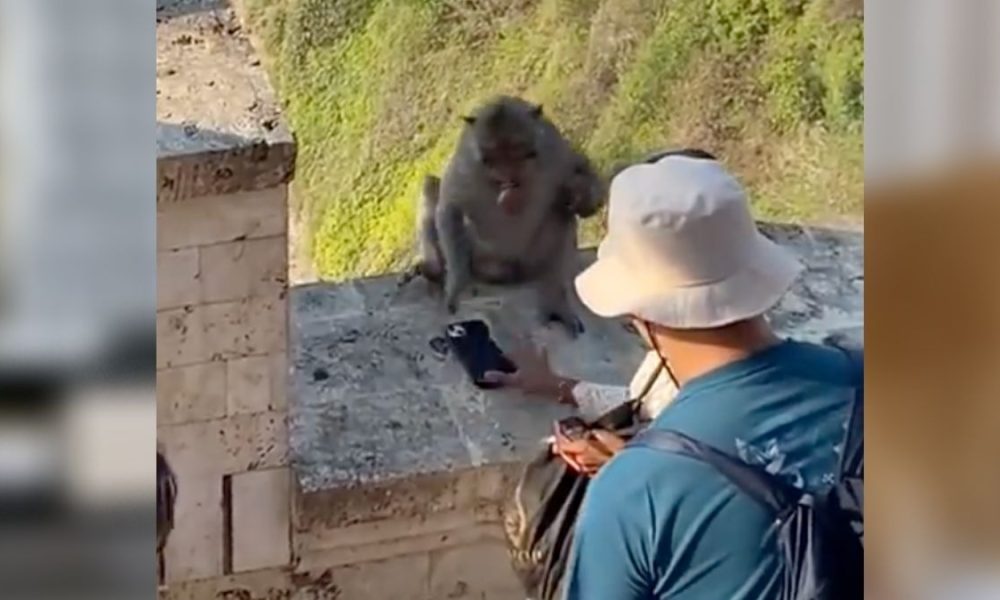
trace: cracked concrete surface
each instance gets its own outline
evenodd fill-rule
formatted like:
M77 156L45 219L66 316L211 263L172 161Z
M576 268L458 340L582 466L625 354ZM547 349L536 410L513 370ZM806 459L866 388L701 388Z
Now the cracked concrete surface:
M215 195L263 188L289 182L294 169L295 145L267 76L233 8L224 0L157 0L157 119L158 201L173 201L187 197Z

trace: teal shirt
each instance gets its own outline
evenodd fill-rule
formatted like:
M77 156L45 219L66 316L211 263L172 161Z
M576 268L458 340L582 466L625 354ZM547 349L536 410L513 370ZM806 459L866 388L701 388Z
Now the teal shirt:
M565 584L567 600L765 600L776 596L781 574L771 516L708 466L689 458L639 447L625 449L602 469L589 488L578 521ZM839 349L787 340L746 359L722 367L685 383L674 402L657 417L650 427L678 430L776 473L795 485L815 491L835 482L841 448L853 398L852 368L848 357Z

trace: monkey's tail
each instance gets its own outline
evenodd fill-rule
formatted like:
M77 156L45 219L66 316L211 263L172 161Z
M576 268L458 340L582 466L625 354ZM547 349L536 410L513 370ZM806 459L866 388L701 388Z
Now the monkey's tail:
M426 202L431 206L436 206L439 197L441 185L441 178L435 175L425 175L422 187L422 193Z

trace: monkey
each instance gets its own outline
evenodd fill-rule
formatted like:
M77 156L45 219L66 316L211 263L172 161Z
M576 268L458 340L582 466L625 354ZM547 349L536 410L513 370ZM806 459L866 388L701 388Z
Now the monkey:
M170 534L174 527L174 514L178 488L175 474L163 454L157 450L156 457L156 483L157 547L158 568L161 582L163 577L162 568L162 554Z
M448 311L456 312L459 294L473 281L497 284L533 282L537 290L541 315L545 321L559 321L573 337L583 332L583 324L570 308L571 280L576 272L578 218L596 214L606 197L605 185L586 156L575 150L543 112L542 107L512 96L498 96L463 118L464 127L454 153L441 178L425 176L418 220L420 256L415 272L442 286Z
M441 184L440 178L428 174L424 179L417 221L419 252L421 258L412 271L404 274L403 284L414 276L420 275L437 285L443 283L444 267L438 235L434 220ZM586 157L579 154L574 161L574 167L568 179L562 184L557 192L558 201L553 206L556 215L560 215L570 225L575 218L587 218L595 215L602 205L606 193L602 181ZM526 283L525 271L517 261L504 261L479 253L472 262L473 279L495 285Z

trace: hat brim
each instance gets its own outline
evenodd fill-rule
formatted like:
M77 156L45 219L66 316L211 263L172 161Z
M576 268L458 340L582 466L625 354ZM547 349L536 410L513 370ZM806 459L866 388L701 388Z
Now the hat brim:
M755 247L741 270L722 280L710 283L684 286L671 285L650 273L638 272L613 254L602 256L576 277L575 286L581 301L598 316L612 318L630 315L668 327L679 329L695 329L719 327L764 314L777 304L803 269L802 265L785 250L758 232Z

